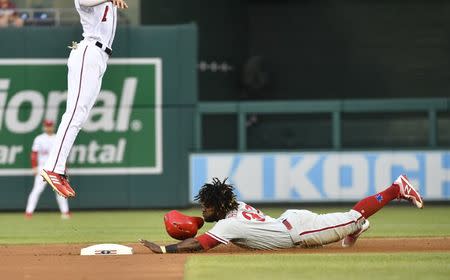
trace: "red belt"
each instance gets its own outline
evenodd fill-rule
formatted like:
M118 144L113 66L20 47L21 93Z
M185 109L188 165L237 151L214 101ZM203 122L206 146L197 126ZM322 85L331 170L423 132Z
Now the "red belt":
M282 222L287 229L290 230L293 228L291 224L285 219L283 220L282 221Z

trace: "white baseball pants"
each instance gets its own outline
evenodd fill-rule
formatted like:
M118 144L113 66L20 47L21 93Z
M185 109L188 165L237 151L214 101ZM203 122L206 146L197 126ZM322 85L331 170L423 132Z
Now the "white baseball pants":
M72 50L68 62L68 93L66 109L56 134L55 144L43 169L61 174L65 174L66 162L71 149L80 130L87 119L101 89L102 79L107 67L107 61L109 57L105 52L95 45L95 41L85 39L78 44L77 48Z
M364 221L364 219L360 213L354 210L341 213L319 214L306 210L287 210L281 215L279 219L282 220L286 219L292 226L293 228L290 232L294 244L304 247L312 247L324 245L338 241L344 238L348 235L352 234L360 230Z

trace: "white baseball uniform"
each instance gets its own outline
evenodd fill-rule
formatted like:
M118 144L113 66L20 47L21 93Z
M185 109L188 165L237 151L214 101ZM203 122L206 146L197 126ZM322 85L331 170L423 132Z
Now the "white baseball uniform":
M107 67L107 64L115 34L117 22L117 7L110 2L105 0L74 0L76 9L80 16L80 20L83 28L83 35L84 39L79 43L73 45L68 61L68 92L66 110L63 116L56 135L55 145L51 151L48 161L44 164L44 169L60 174L64 174L66 162L71 149L80 130L87 119L101 89L102 79Z
M266 250L288 248L297 246L306 247L313 247L327 244L338 241L351 234L355 233L361 229L364 219L360 213L354 210L342 213L318 214L305 210L287 210L280 217L276 219L266 215L260 211L245 203L239 202L238 209L229 213L226 218L218 221L214 227L205 234L219 242L225 244L232 243L241 247Z
M46 133L42 133L35 138L32 147L32 152L37 152L37 167L39 171L46 161L48 157L50 151L54 144L56 136L55 134L49 135ZM44 190L46 183L38 173L35 177L33 189L29 195L26 208L26 213L31 214L33 213L37 205L40 196ZM67 200L61 196L56 195L56 199L61 213L65 214L69 212L69 206Z

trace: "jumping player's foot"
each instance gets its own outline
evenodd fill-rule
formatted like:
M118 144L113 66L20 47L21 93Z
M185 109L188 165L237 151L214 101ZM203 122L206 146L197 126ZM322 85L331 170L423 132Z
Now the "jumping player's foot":
M26 220L31 220L33 216L33 213L31 213L25 212L24 217Z
M44 179L53 189L56 193L65 198L71 197L75 197L75 192L71 187L68 181L66 176L50 171L46 170L42 170L40 174Z
M416 207L420 209L423 208L423 202L422 198L419 193L412 185L409 181L406 175L400 175L394 182L394 184L398 185L400 190L400 193L399 198L411 201Z
M346 248L348 247L352 247L356 242L359 236L363 233L369 229L370 225L369 221L367 220L366 219L362 225L361 229L357 232L353 234L346 236L342 241L342 247Z

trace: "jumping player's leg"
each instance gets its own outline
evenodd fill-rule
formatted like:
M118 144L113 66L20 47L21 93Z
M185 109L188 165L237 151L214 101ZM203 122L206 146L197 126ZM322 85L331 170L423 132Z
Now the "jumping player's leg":
M29 195L27 202L25 213L25 214L30 216L33 214L39 200L40 196L45 188L46 182L42 180L41 176L37 175L39 176L35 176L33 188Z
M88 117L90 111L95 103L101 87L102 77L105 70L102 64L103 58L95 46L86 44L80 44L77 50L71 54L68 64L69 68L68 77L68 95L66 109L57 131L55 144L45 165L44 169L60 174L64 174L68 155L81 128Z
M72 51L68 62L68 95L66 109L59 126L56 135L55 143L51 151L48 159L44 166L44 170L41 171L41 175L58 194L64 197L75 197L75 192L71 187L65 176L66 162L71 149L81 128L88 117L100 91L102 79L104 73L106 69L106 54L94 45L86 41L79 44L77 49Z

